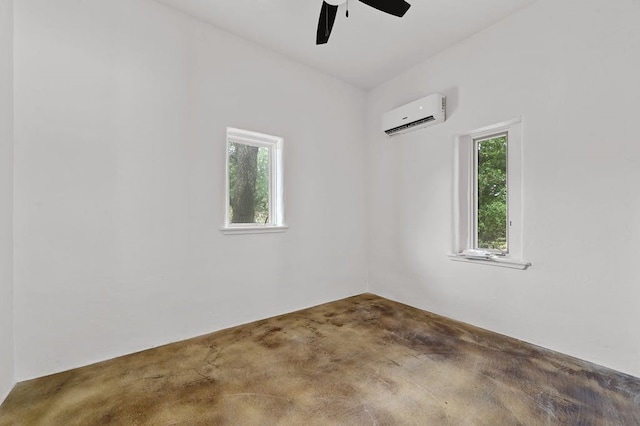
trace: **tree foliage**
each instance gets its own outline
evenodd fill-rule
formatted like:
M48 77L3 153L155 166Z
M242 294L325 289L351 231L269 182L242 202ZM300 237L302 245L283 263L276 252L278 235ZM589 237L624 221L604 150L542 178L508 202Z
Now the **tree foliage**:
M507 250L507 136L501 136L481 141L477 144L478 154L478 224L478 248L493 248Z
M229 165L230 223L264 223L268 221L269 207L269 149L261 148L239 143L230 143L229 148Z

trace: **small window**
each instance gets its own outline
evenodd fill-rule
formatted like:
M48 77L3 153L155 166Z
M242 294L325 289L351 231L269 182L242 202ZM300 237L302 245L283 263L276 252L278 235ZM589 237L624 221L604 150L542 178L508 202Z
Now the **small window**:
M233 233L274 232L286 230L284 225L282 167L282 153L283 139L279 137L237 129L227 128L227 173L225 226L222 231Z
M531 264L523 261L522 238L523 221L522 198L522 125L520 119L487 127L457 137L455 161L456 177L454 204L455 219L453 252L451 257L455 260L478 262L491 265L525 269Z

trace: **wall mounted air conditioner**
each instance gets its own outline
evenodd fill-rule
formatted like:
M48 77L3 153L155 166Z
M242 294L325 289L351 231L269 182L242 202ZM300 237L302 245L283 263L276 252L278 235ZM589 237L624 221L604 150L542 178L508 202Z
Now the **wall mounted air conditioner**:
M443 95L437 94L433 94L405 105L383 114L382 121L382 129L387 135L392 136L404 133L440 123L444 122L446 118L445 108L446 104L446 99Z

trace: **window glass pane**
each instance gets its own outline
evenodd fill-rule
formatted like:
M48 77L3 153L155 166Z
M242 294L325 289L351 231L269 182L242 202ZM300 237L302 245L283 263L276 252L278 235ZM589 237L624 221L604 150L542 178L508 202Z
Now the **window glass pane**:
M486 139L476 140L477 157L477 248L496 249L507 251L508 247L507 228L507 135L503 134Z
M229 210L229 223L253 223L266 224L270 222L269 212L270 200L269 188L270 152L269 148L252 146L232 141L229 145Z

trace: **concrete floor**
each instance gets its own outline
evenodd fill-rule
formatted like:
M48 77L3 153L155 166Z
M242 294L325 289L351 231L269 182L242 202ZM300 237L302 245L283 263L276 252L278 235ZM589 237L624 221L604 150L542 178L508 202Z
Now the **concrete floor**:
M315 425L400 425L640 425L640 380L528 344L367 294L242 326L17 385L0 409L0 425L216 425Z

